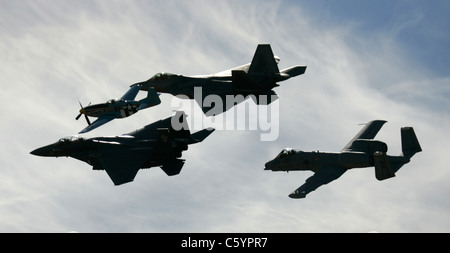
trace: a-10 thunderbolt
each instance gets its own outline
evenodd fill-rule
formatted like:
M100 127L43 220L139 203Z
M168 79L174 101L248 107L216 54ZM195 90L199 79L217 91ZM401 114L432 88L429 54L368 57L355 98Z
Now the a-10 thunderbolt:
M115 185L118 185L133 181L139 169L149 168L159 166L167 175L171 176L179 174L184 164L185 160L181 159L182 151L188 150L188 145L201 142L212 133L215 129L204 129L191 135L186 122L186 115L182 112L178 112L173 116L148 125L141 129L120 136L108 137L97 137L88 139L77 137L62 138L56 143L42 147L32 151L31 154L39 156L50 157L59 157L63 156L70 157L83 161L93 166L93 170L105 170Z
M384 180L395 176L395 174L404 164L408 163L413 155L422 150L412 127L401 127L401 134L402 154L398 156L391 156L386 154L388 149L385 143L373 139L386 121L380 120L375 120L370 122L338 153L319 152L319 151L306 152L287 148L282 151L278 156L265 164L265 170L280 171L310 170L314 172L314 175L308 178L304 184L289 195L292 198L304 198L307 194L321 186L337 179L348 170L354 168L375 167L375 175L378 180Z
M148 89L147 97L138 101L134 100L140 90L140 86L133 86L119 99L110 99L105 103L90 105L83 107L80 102L81 107L80 112L76 119L77 120L84 114L86 120L89 125L78 133L81 133L79 134L88 132L92 130L117 118L123 118L128 117L134 114L140 110L148 108L157 105L161 103L159 96L154 89ZM94 117L99 117L92 124L87 116Z
M171 94L175 96L182 95L181 98L195 99L207 116L213 116L221 113L231 108L236 104L241 102L250 95L253 100L258 104L269 104L277 99L276 93L271 89L278 86L277 82L283 81L288 79L305 73L306 66L293 66L280 71L277 65L281 58L274 56L270 44L259 44L257 48L251 63L240 66L214 74L207 75L187 76L176 74L160 72L156 74L148 80L143 82L137 83L131 86L141 86L141 90L148 90L154 88L158 92ZM227 96L236 96L241 95L242 100L233 99L231 103L226 103ZM205 101L205 98L212 95L222 100ZM213 108L210 104L222 102L222 106L215 104ZM264 96L264 100L260 100L260 95Z

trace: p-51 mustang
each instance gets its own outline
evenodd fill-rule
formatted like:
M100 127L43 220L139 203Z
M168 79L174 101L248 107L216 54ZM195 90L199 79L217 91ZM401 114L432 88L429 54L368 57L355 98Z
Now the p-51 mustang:
M404 164L408 163L413 155L422 150L412 127L401 127L402 154L399 156L391 156L386 154L388 148L384 142L378 141L373 139L386 121L380 120L376 120L368 123L339 153L307 152L291 149L285 149L275 158L265 164L265 170L280 171L309 170L313 171L314 175L307 179L306 183L290 194L289 197L294 198L304 198L310 192L315 190L322 185L329 183L337 179L349 169L356 168L375 167L375 175L378 180L384 180L395 176L395 174Z
M182 151L188 150L188 145L201 142L212 133L215 129L205 129L195 133L191 134L185 119L186 115L182 112L178 112L173 116L146 126L142 129L119 136L111 137L97 137L88 139L77 137L63 138L53 144L42 147L32 151L31 154L39 156L52 157L69 156L87 163L93 166L93 170L105 170L115 185L118 185L133 181L139 169L160 166L165 173L170 176L179 174L184 164L185 160L181 159Z
M158 92L165 93L169 93L175 96L180 95L181 98L195 99L207 116L211 116L219 114L231 108L237 103L241 102L250 94L257 104L268 104L277 99L276 93L272 89L278 86L277 82L283 81L288 79L305 73L306 66L295 66L279 71L277 64L280 60L280 57L275 57L269 44L260 44L257 48L251 63L218 73L209 75L187 76L162 72L156 74L148 80L131 86L141 86L141 90L148 90L154 88ZM222 106L216 105L212 107L203 102L208 95L213 95L220 98L222 101L226 101L226 95L234 96L241 95L242 100L233 100L233 103L228 103L222 102ZM261 95L266 96L262 102L259 100ZM217 99L212 102L217 104ZM197 93L200 89L200 94Z
M83 113L88 124L88 126L79 132L80 134L88 132L100 126L109 122L116 118L124 118L132 115L140 110L148 108L157 105L161 103L159 96L155 90L156 89L148 89L147 97L141 100L137 101L134 100L140 90L140 86L133 86L119 99L112 99L107 101L106 103L91 105L84 107L80 104L81 108L80 113L76 118L77 121ZM92 124L87 116L98 117Z

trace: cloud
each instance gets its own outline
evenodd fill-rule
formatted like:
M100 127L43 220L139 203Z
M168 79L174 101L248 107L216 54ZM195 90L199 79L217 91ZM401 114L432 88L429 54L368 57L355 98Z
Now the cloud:
M237 1L214 3L200 1L180 2L61 2L50 4L43 2L27 4L7 2L1 12L5 25L1 29L0 55L1 93L6 100L0 111L3 117L2 126L0 217L3 232L354 232L415 232L448 231L447 202L444 198L447 187L446 155L449 123L448 104L448 76L442 76L423 65L391 33L380 32L366 37L357 28L328 23L316 24L317 14L301 5L283 1L250 3ZM83 104L102 102L122 95L131 84L144 80L161 71L190 75L214 73L250 62L258 43L270 43L275 54L281 58L280 69L295 65L308 65L306 74L281 83L276 91L280 97L280 136L275 142L259 143L259 133L254 131L216 131L202 143L191 146L183 155L187 161L180 175L168 177L158 168L139 171L134 182L118 187L113 186L104 171L94 171L86 164L71 158L42 158L29 155L31 150L76 133L85 126L85 122L73 120L79 111L78 97ZM376 138L387 142L391 154L400 153L400 127L407 124L414 127L424 150L397 173L397 177L381 182L376 180L372 169L350 170L338 180L320 188L301 201L292 200L286 196L304 182L312 172L275 173L263 170L263 165L285 147L309 150L339 151L362 128L357 124L378 118L389 120ZM90 133L86 137L126 133L172 114L170 95L161 95L162 104L126 119L116 120Z

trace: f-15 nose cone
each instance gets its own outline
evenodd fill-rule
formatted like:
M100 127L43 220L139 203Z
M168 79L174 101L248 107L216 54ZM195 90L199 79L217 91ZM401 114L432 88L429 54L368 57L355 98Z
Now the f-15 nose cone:
M266 164L265 162L265 166L264 170L272 170L268 167L270 167L271 162L267 162Z
M54 151L52 147L48 146L45 146L34 150L30 152L30 154L38 156L54 156L53 151Z
M38 156L44 156L45 153L44 153L42 148L37 148L39 149L36 149L30 152L30 154L32 154Z

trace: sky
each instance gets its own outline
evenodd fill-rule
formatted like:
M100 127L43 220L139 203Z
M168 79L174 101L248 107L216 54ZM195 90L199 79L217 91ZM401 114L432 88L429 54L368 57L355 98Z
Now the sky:
M0 141L0 232L274 232L407 232L450 232L449 172L446 158L450 149L450 77L448 67L450 63L449 4L446 0L376 1L327 0L309 1L67 1L0 1L0 63L2 114ZM140 170L133 182L115 187L104 171L93 171L89 165L72 158L49 158L33 156L28 152L67 136L76 135L87 123L76 119L80 104L100 103L123 95L131 84L143 81L161 71L189 75L197 75L215 73L250 62L258 44L270 44L275 55L280 56L279 69L297 65L307 65L306 73L283 82L275 90L280 97L278 101L279 137L272 141L260 141L261 130L218 130L201 143L190 146L182 155L186 162L179 176L168 177L160 168ZM263 170L265 163L287 147L303 150L340 151L366 123L375 119L388 120L375 139L388 143L390 156L401 154L400 131L401 126L413 126L423 150L389 180L376 181L373 168L350 170L337 180L312 192L304 200L289 199L288 194L303 184L312 172L275 172ZM127 133L173 114L175 100L171 95L161 94L162 103L125 119L119 119L81 136L86 138ZM202 112L193 104L195 114Z

